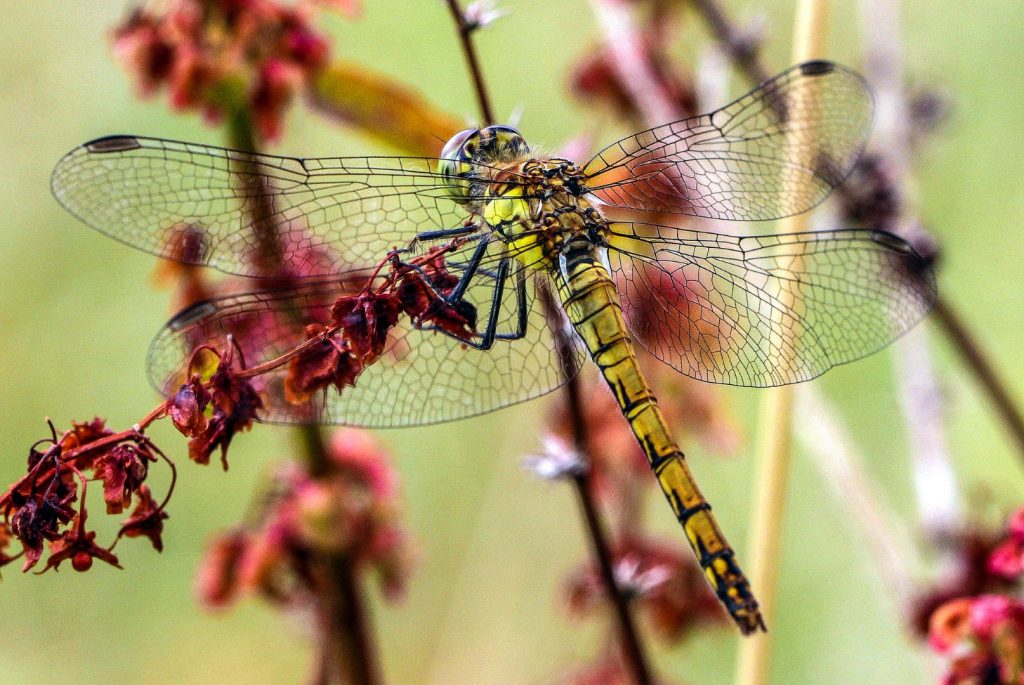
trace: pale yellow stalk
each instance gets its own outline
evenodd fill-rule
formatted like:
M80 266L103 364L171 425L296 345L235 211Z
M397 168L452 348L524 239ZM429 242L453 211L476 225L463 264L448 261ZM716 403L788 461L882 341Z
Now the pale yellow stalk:
M750 579L769 628L768 633L757 633L742 641L738 657L737 685L765 685L770 676L773 627L776 617L777 578L781 551L782 526L791 452L793 393L791 385L765 390L758 432L756 490L750 524L751 548L747 558ZM798 63L824 56L823 45L828 4L826 0L797 0L797 13L794 31L792 62ZM806 214L786 219L781 229L786 232L807 230Z

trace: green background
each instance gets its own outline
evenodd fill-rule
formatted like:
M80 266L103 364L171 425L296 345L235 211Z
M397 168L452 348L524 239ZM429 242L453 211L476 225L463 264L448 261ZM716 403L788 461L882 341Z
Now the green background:
M62 211L48 193L48 176L55 161L72 146L99 135L131 132L218 143L221 135L192 116L172 115L162 99L142 103L109 53L109 29L122 18L122 2L14 3L0 21L0 212L0 481L9 482L22 472L28 445L46 434L46 415L60 426L101 413L113 426L129 426L155 403L142 369L148 341L167 316L167 295L151 287L153 259L92 232ZM373 620L389 683L551 683L599 649L601 633L594 622L577 624L566 617L560 594L563 576L585 553L571 492L562 486L537 482L520 469L520 457L537 449L545 399L472 420L448 425L383 433L402 476L408 524L416 540L418 563L406 600L392 607L373 600ZM296 449L288 430L264 427L238 439L228 473L187 463L183 441L162 425L155 434L182 465L162 556L140 541L118 548L125 571L98 566L86 574L23 575L8 567L0 585L0 683L299 683L306 679L311 626L303 616L281 616L250 600L224 614L207 614L194 603L193 576L207 536L239 519L261 472ZM1018 399L1024 386L1019 337L1024 328L1021 161L1024 157L1024 11L1016 0L993 0L970 7L957 0L909 2L903 14L907 69L926 83L941 85L956 101L952 117L916 162L920 208L945 248L940 286L974 327ZM910 640L853 522L832 498L815 465L800 453L796 458L781 563L780 609L772 624L777 647L773 683L890 683L934 681L937 664ZM579 131L589 114L566 93L567 66L591 47L597 32L586 1L505 0L513 13L478 38L500 117L522 106L521 128L528 139L555 148ZM441 1L368 1L361 21L326 20L337 56L364 61L418 87L436 103L469 118L475 111L457 43ZM838 403L886 498L913 531L915 512L904 429L892 378L890 352L829 373L820 383ZM1021 501L1020 458L945 343L932 334L947 410L950 445L963 492L1003 510ZM735 459L712 458L697 444L687 449L699 478L739 550L746 549L757 391L724 390L749 437ZM675 683L730 683L738 637L722 628L653 654L658 670ZM366 138L317 118L301 107L293 111L278 151L312 156L374 152ZM793 10L786 2L733 2L737 15L767 17L766 60L777 69L787 65ZM853 3L835 3L830 56L859 67L860 24ZM702 25L693 19L678 36L680 58L692 60L707 42ZM667 507L650 507L651 528L675 535Z

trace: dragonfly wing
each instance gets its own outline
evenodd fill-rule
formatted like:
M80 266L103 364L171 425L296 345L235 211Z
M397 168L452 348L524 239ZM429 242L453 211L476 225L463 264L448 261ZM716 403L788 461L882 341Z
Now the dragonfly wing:
M384 354L360 374L354 387L324 390L302 405L290 403L283 392L287 365L253 379L265 399L264 420L280 423L329 423L380 428L431 424L470 417L543 395L565 383L554 340L534 290L541 285L523 270L511 272L499 302L495 303L496 276L490 267L500 260L491 256L471 280L464 299L476 306L478 323L489 320L492 307L498 307L496 317L498 335L519 335L516 339L496 339L490 349L480 350L440 332L417 328L404 316L389 338ZM239 343L249 368L279 356L303 342L306 323L325 322L329 305L339 296L353 293L361 273L345 282L336 279L312 280L291 287L232 295L202 302L175 317L157 336L150 349L149 368L152 381L163 394L173 393L182 381L186 362L194 347L207 342L221 348L229 332ZM582 349L574 353L575 370L583 363ZM459 269L454 260L449 262L454 274Z
M804 212L822 201L849 174L864 147L873 114L873 101L867 85L858 74L830 62L817 61L800 64L774 77L740 99L712 113L684 119L635 134L604 149L586 165L587 184L597 198L607 204L630 209L732 220L768 220Z
M741 237L636 223L612 223L609 260L619 284L623 309L633 334L651 353L680 372L703 381L758 387L779 385L809 380L835 366L871 354L903 334L926 314L936 298L936 285L929 264L900 238L886 232L857 229Z
M467 215L452 198L443 176L435 172L437 160L399 157L298 158L249 153L196 144L132 136L118 136L92 141L72 150L57 165L52 176L52 190L62 205L88 225L124 243L159 256L242 275L325 274L377 262L392 248L405 246L419 231L459 227Z

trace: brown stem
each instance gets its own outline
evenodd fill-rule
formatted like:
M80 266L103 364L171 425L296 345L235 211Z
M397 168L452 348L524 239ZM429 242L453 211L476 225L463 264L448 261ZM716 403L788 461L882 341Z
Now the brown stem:
M963 320L946 299L939 297L934 305L933 316L952 343L989 397L1017 445L1024 453L1024 417L1014 402L1005 385Z
M704 19L716 39L726 50L735 64L742 70L753 83L758 84L765 82L771 76L759 57L757 44L744 36L730 19L716 0L691 0L694 7Z
M472 42L472 34L476 27L467 22L463 13L458 4L458 0L446 0L458 32L464 55L470 70L477 99L483 120L482 125L487 126L492 125L495 121L488 93L475 49Z
M351 645L350 668L353 682L370 685L383 682L376 661L369 616L366 610L362 589L358 581L354 560L346 556L332 559L331 574L336 584L338 605L333 613L335 624L333 628L339 635L339 639Z
M626 598L616 579L608 534L600 517L590 484L590 471L588 467L572 477L582 512L592 551L597 561L602 579L612 603L628 667L638 685L650 685L653 681L649 664ZM564 386L573 432L574 448L586 465L590 464L587 428L583 413L578 380L573 363L572 346L562 324L563 319L559 308L549 290L542 288L540 294L549 324L554 334L563 374L568 380Z
M257 365L239 370L234 376L241 379L255 377L269 372L276 369L300 355L307 350L327 340L340 330L340 326L335 325L310 338L279 356Z
M346 556L324 555L313 562L321 569L324 588L320 588L320 600L329 629L323 632L323 654L335 664L327 670L336 673L340 683L359 685L379 685L382 681L355 567ZM262 272L272 275L279 273L284 261L280 239L271 220L274 210L270 195L255 186L247 195L253 198L253 205L247 208L251 214L258 243L258 258ZM309 423L298 428L307 472L314 478L322 478L331 471L332 465L321 426ZM247 152L259 152L250 114L246 107L235 107L228 121L228 133L231 146ZM260 184L258 170L243 170L248 183ZM292 315L299 317L299 311Z
M573 479L593 552L598 562L599 569L613 605L625 653L626 662L638 685L649 685L653 683L646 656L624 594L617 584L608 537L589 486L589 469L577 475ZM571 344L562 326L562 319L559 308L547 288L539 288L549 323L554 333L564 374L568 380L565 386L574 435L574 447L585 463L589 464L586 425L583 418L581 397L571 353ZM485 124L493 123L493 118L485 84L470 37L471 28L467 26L456 0L447 0L453 19L458 27L466 59L472 75L479 107Z

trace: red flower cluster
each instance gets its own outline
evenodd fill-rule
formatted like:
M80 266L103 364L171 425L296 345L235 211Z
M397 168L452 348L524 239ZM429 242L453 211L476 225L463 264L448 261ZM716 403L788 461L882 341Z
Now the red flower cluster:
M962 598L946 603L933 614L929 642L934 649L942 654L953 654L953 659L943 680L944 685L972 685L986 683L994 685L1024 685L1024 601L1002 595L982 595L974 598Z
M179 110L199 108L208 119L217 120L244 107L253 114L256 129L264 140L279 136L284 111L298 89L309 82L327 63L329 55L328 41L310 26L316 4L329 6L351 15L359 11L357 0L338 0L287 5L274 0L172 0L159 10L138 9L115 32L115 53L135 77L143 94L148 96L164 85L168 88L172 105Z
M256 523L225 532L212 541L198 577L198 590L203 602L212 607L223 607L244 593L257 592L270 601L292 604L310 601L323 595L316 586L319 576L311 566L317 558L345 558L355 565L355 570L370 568L378 573L386 593L393 597L401 596L410 565L406 533L398 523L398 481L386 454L367 432L351 429L337 431L330 444L328 473L315 476L291 464L276 474L272 500L263 503Z
M711 590L700 568L693 562L691 555L674 545L648 538L632 537L625 540L614 554L616 574L619 585L632 596L641 613L649 622L655 633L667 642L677 642L701 624L722 622L725 616L720 603ZM574 615L588 615L608 601L608 592L597 569L590 565L576 569L567 583L568 606Z
M953 657L943 681L947 685L972 685L976 683L989 683L1001 685L1024 685L1024 601L1020 597L1021 583L1024 579L1024 506L1010 517L1007 535L992 548L986 559L987 587L997 588L1002 583L1004 592L960 597L946 601L930 614L928 640L934 651Z
M379 268L389 265L391 271L380 287L371 288L372 280L358 294L339 297L331 308L329 324L310 324L306 329L308 342L305 348L290 361L285 384L286 397L290 402L301 403L309 400L313 394L332 385L340 392L347 386L354 386L357 378L368 365L378 360L384 352L390 331L399 323L401 313L406 314L416 328L432 328L467 341L474 335L476 312L473 305L464 301L450 305L445 298L452 293L459 280L444 265L444 257L456 243L432 249L408 262L402 262L392 253Z
M43 571L56 567L69 558L77 571L87 570L95 557L119 568L118 559L111 551L95 544L96 533L87 529L86 487L89 480L100 481L103 486L103 497L108 514L119 514L135 500L137 504L130 518L124 522L117 537L147 535L157 550L161 549L162 522L166 515L153 499L149 490L144 484L151 463L163 455L142 433L134 429L118 433L111 432L100 418L87 423L74 423L70 430L38 443L30 450L27 473L0 497L0 512L5 522L0 534L0 566L18 558L2 552L13 536L21 543L25 560L23 570L27 571L36 565L45 553L46 543L50 543L50 553ZM49 447L41 451L37 447L45 444Z

